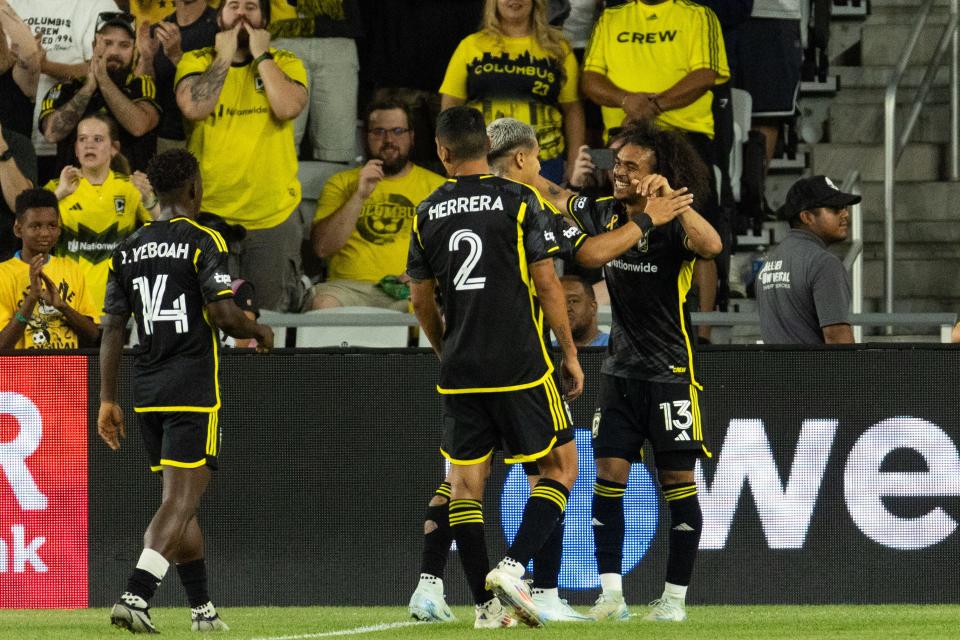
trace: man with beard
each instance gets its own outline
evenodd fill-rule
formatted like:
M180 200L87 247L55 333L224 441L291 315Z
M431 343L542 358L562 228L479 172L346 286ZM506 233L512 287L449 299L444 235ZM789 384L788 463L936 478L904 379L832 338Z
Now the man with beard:
M307 310L351 306L369 306L408 311L408 302L405 269L413 219L417 205L445 181L442 177L411 162L408 157L415 141L409 110L405 104L397 101L374 102L368 107L365 122L368 161L364 166L333 175L323 188L314 218L311 239L316 255L328 260L328 280L312 287L306 306Z
M130 162L132 169L143 170L156 150L156 127L159 122L160 108L157 102L154 81L148 76L132 73L135 37L132 14L117 12L103 12L98 15L92 59L86 77L69 80L55 85L45 94L39 117L39 126L46 140L57 143L57 173L65 166L79 164L74 153L77 125L85 116L98 112L107 112L119 123L121 151Z
M202 209L246 230L246 237L231 249L229 273L252 283L256 292L254 302L259 308L280 311L299 311L302 298L300 247L303 237L299 209L301 194L294 138L293 121L307 103L306 72L301 61L289 52L271 47L268 27L270 16L270 0L224 0L218 9L215 46L183 53L174 80L177 103L186 121L187 148L199 159L204 186Z
M609 334L599 330L597 317L598 305L593 288L589 282L580 275L565 275L560 279L563 287L566 299L568 316L575 345L579 347L592 347L607 346L609 341Z

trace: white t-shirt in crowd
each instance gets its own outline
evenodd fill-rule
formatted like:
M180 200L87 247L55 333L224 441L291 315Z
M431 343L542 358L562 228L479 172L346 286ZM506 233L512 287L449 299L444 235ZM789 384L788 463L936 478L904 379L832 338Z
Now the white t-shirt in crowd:
M563 23L563 32L572 49L585 49L588 42L595 22L600 12L597 8L596 0L569 0L571 9L569 15Z
M66 64L76 64L91 59L97 17L100 12L119 10L114 0L8 0L11 6L35 34L43 34L42 45L49 61ZM46 74L40 75L33 120L33 142L38 156L56 155L56 145L45 140L38 129L37 124L42 102L48 91L58 80Z
M791 20L801 20L801 4L800 0L754 0L753 9L751 13L751 17L758 18L769 18Z

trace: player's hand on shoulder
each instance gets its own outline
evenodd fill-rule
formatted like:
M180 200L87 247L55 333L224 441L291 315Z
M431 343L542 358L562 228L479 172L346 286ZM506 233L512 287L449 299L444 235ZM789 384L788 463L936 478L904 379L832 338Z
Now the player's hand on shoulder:
M361 198L365 199L369 197L380 181L384 178L383 165L383 161L378 159L370 159L361 169L359 175L358 192Z
M101 402L99 410L97 423L98 433L102 440L113 450L119 450L120 446L120 439L125 438L125 430L123 418L123 412L117 404L113 402Z

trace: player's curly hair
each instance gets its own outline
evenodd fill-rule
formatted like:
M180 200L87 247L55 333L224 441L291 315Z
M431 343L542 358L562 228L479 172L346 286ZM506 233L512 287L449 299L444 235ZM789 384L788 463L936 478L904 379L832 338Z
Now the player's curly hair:
M161 197L179 194L182 190L193 182L199 172L199 164L195 157L188 151L184 149L171 149L153 157L148 164L146 173L151 185L157 195Z
M623 129L617 137L625 145L634 145L654 151L654 164L651 171L663 175L674 189L685 187L694 195L694 203L708 203L710 196L710 188L709 169L689 142L680 134L674 131L659 129L652 121L640 121Z

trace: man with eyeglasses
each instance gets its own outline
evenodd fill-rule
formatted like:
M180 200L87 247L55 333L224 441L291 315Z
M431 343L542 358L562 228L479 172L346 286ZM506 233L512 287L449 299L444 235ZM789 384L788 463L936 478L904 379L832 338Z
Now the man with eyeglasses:
M849 227L849 207L860 202L861 196L841 192L828 177L820 175L798 180L788 191L785 203L778 212L779 216L790 223L791 229L783 241L769 253L757 277L756 288L761 334L766 344L821 344L854 343L850 322L851 289L847 273L841 260L827 249L829 245L846 240Z
M56 145L47 141L38 127L42 99L57 82L83 76L87 73L88 61L92 58L97 16L104 11L117 11L117 5L111 0L8 0L10 6L39 39L41 50L41 73L36 93L37 100L32 115L32 141L38 157L39 171L39 185L56 176Z
M313 222L311 241L316 255L328 261L328 281L313 286L307 299L305 310L333 308L344 306L368 306L407 311L409 292L405 271L412 221L418 204L445 181L442 177L411 162L409 158L414 141L409 110L404 103L397 101L374 102L368 107L365 122L367 161L364 166L333 175L322 189Z
M293 122L307 104L307 77L303 63L291 52L270 46L270 0L223 0L218 10L215 46L182 53L174 81L177 103L186 120L187 148L199 159L204 185L202 209L246 229L247 235L231 251L229 273L253 284L258 308L284 312L300 310L303 293L300 253L303 231L299 210L301 197Z
M135 47L134 17L128 13L113 11L100 13L97 18L92 60L85 77L68 80L53 86L47 93L42 104L39 121L41 130L48 141L57 143L57 171L68 165L78 164L74 150L78 123L87 115L100 112L108 113L119 123L121 152L129 160L132 170L144 170L156 149L156 128L159 121L160 108L156 100L155 85L151 77L132 73Z

